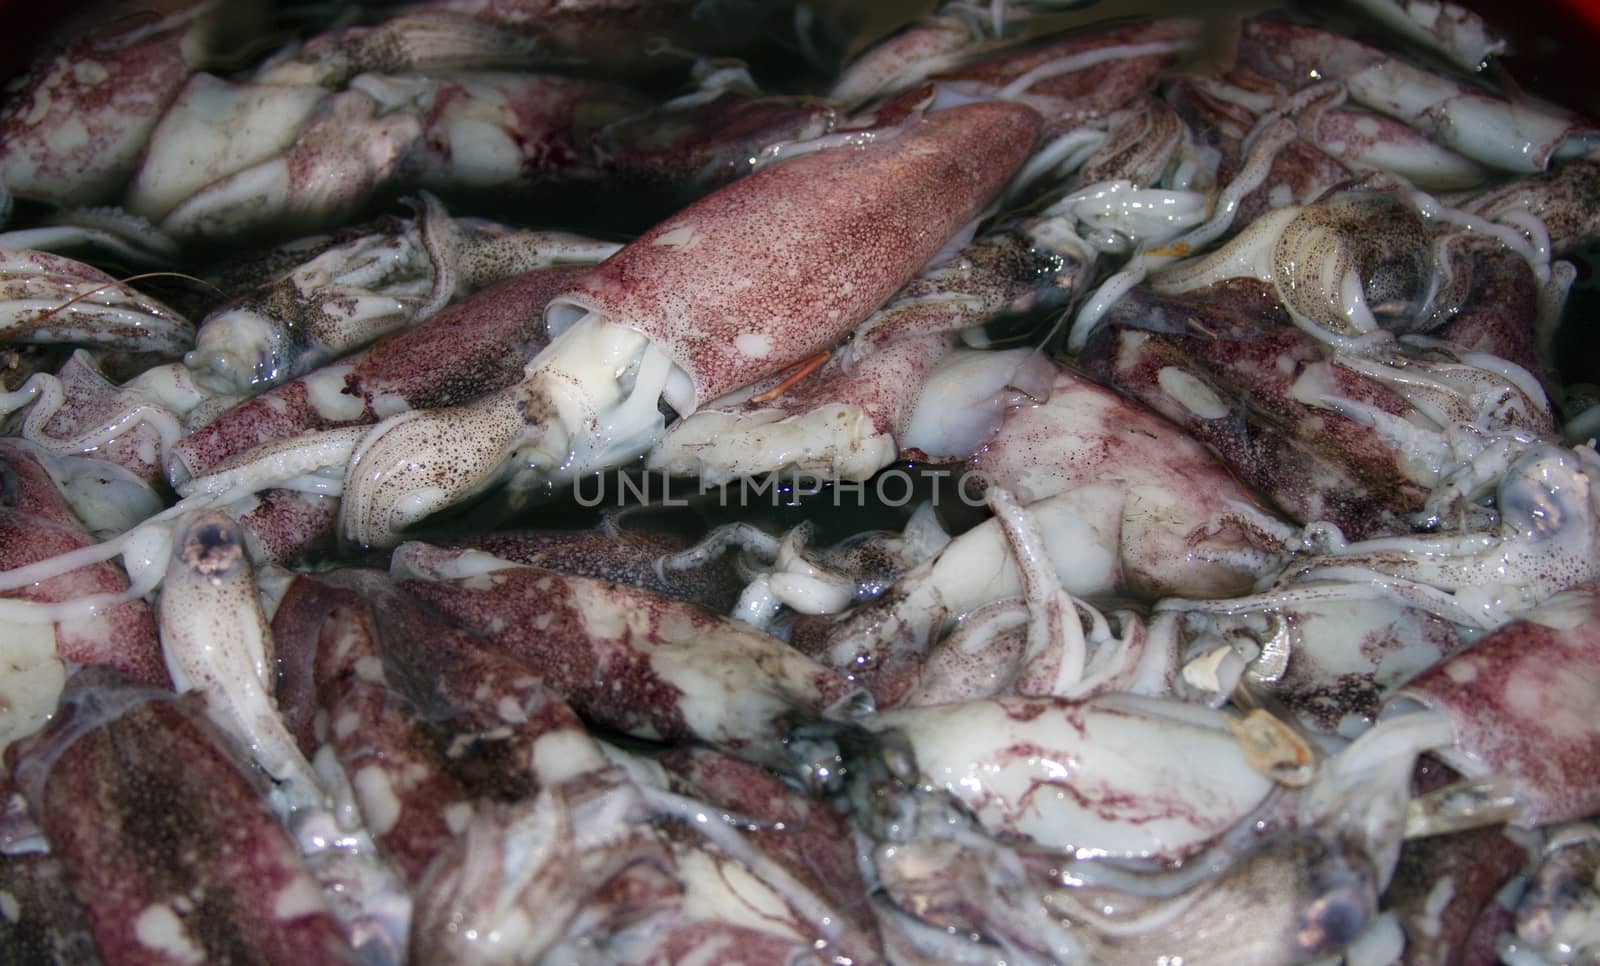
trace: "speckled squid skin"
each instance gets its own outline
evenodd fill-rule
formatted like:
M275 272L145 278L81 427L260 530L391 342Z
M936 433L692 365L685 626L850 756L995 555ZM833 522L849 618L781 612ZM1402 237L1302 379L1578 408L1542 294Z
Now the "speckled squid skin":
M1249 512L1258 503L1214 454L1158 414L1070 370L1058 367L1048 403L1012 409L997 435L971 462L987 481L1014 494L1026 505L1085 485L1112 484L1125 494L1120 529L1122 576L1131 591L1156 597L1172 594L1221 597L1248 592L1258 581L1273 575L1283 564L1282 548L1250 522Z
M315 880L307 873L295 845L236 762L214 742L213 734L189 702L136 688L109 671L76 677L51 728L21 748L18 776L52 851L65 864L67 884L86 909L101 960L108 964L169 964L230 961L293 964L351 961L352 953Z
M1341 83L1351 100L1410 125L1439 144L1496 169L1525 173L1543 172L1572 140L1594 135L1588 120L1523 96L1500 97L1441 75L1428 73L1401 58L1334 33L1269 14L1249 18L1242 24L1238 49L1240 65L1301 92L1319 81Z
M1403 845L1398 864L1384 896L1384 908L1397 914L1406 933L1406 961L1421 966L1447 966L1451 964L1485 962L1489 960L1473 958L1471 946L1473 934L1484 921L1494 922L1496 910L1509 914L1493 897L1528 861L1527 849L1506 835L1501 827L1489 827L1446 835L1431 836L1408 840Z
M1192 854L1256 809L1271 791L1271 782L1250 767L1219 712L1124 695L1110 695L1083 702L1051 697L1001 697L934 707L891 709L865 721L878 734L897 730L909 744L923 781L956 797L989 833L1057 849L1078 849L1168 861Z
M7 99L0 120L0 182L17 195L69 206L108 202L134 171L147 138L198 60L196 18L219 5L213 1L183 4L169 3L164 22L157 13L117 16L55 57L35 66L17 95ZM97 4L107 14L114 4ZM153 21L167 26L152 32Z
M1354 539L1411 530L1403 515L1421 509L1429 486L1409 476L1397 453L1371 428L1328 409L1312 406L1294 397L1293 385L1310 369L1324 369L1341 394L1391 414L1405 415L1409 404L1388 389L1330 362L1320 343L1287 322L1274 295L1258 282L1230 279L1211 287L1199 298L1167 298L1135 291L1112 312L1113 318L1092 337L1078 361L1090 373L1177 423L1186 433L1215 450L1231 471L1298 523L1329 520ZM1163 384L1163 372L1201 390L1187 402L1172 395ZM1215 408L1190 409L1197 399L1216 402Z
M820 151L764 169L705 198L658 225L580 280L564 297L617 323L638 329L658 343L693 380L693 407L761 379L835 344L915 275L960 227L971 221L1032 149L1040 119L1030 108L993 102L933 112L898 135L868 144Z
M361 353L298 378L245 401L181 439L174 448L174 464L181 463L182 475L198 476L227 459L274 440L289 439L305 431L375 423L383 416L406 408L432 408L455 405L520 380L524 366L546 343L541 311L552 296L584 271L583 267L563 266L527 271L453 305L414 328L382 339Z
M326 722L320 742L331 749L349 780L364 821L374 840L412 888L419 882L434 857L443 850L471 817L471 809L461 785L441 769L427 735L414 723L412 705L391 690L379 651L375 621L368 606L355 602L331 611L318 634L314 668L320 720ZM451 816L458 815L458 827L452 827Z
M778 742L780 721L790 715L814 715L856 692L851 683L767 635L705 609L627 585L514 566L465 579L404 580L398 585L436 613L484 638L543 676L544 682L587 719L643 738L669 740L697 739L760 761L781 757Z
M10 570L93 544L93 540L73 514L47 470L24 442L0 439L0 564ZM97 614L56 624L56 649L61 661L82 665L109 665L145 683L164 687L170 684L157 635L154 614L146 601L134 600ZM41 602L63 602L93 594L125 592L129 587L128 578L117 564L103 561L42 581L26 589L0 595Z
M267 490L255 495L254 500L232 510L246 534L247 544L252 561L258 564L265 562L286 565L304 561L335 546L338 497L281 488Z
M603 769L607 762L574 711L516 656L487 645L480 635L454 626L396 587L392 580L368 571L357 576L332 578L357 589L367 599L386 681L415 718L414 726L433 736L440 767L455 778L474 802L527 799L543 789Z
M96 961L92 936L81 905L73 898L64 881L64 870L58 857L46 853L29 853L18 855L0 855L0 891L11 897L6 916L0 917L0 950L5 950L15 963L91 963Z
M1568 161L1541 175L1493 188L1457 201L1466 210L1493 218L1500 218L1509 213L1521 211L1531 212L1542 220L1547 231L1552 255L1566 255L1581 250L1586 241L1600 234L1600 162L1587 158Z
M1013 97L1039 111L1044 121L1044 136L1052 137L1104 115L1141 94L1153 90L1162 73L1178 61L1178 52L1192 38L1195 23L1178 18L1115 26L1111 29L1077 32L1067 37L1026 48L1001 50L994 55L929 78L937 86L951 88L969 96L993 96L1037 70L1041 75ZM1049 72L1053 64L1098 50L1113 50L1121 47L1124 54L1062 73Z
M96 459L120 465L142 481L153 484L164 478L165 468L162 459L162 430L156 421L140 419L139 414L149 402L136 391L123 390L108 379L91 354L78 349L57 372L64 398L62 406L41 423L38 433L25 436L57 453ZM167 413L158 411L156 418L165 423Z
M619 521L614 525L586 531L552 530L514 530L464 537L456 546L480 550L506 560L563 573L627 583L720 612L726 612L734 606L745 584L728 555L690 569L658 568L661 558L688 550L695 542L676 534L631 528Z
M671 195L693 197L749 173L749 159L773 144L807 140L830 132L840 120L837 105L820 98L797 96L752 97L725 94L713 101L686 108L670 104L608 124L593 135L599 165L623 177L658 183Z
M757 401L780 382L777 376L733 395L733 401L714 400L694 415L670 425L646 458L649 468L714 482L791 470L853 480L867 480L899 454L899 444L930 372L950 353L952 340L942 333L909 335L867 356L859 365L849 365L847 351L837 352L818 370L783 391L777 398Z
M1521 811L1517 825L1544 826L1583 819L1600 810L1600 786L1593 777L1600 771L1600 726L1594 711L1600 700L1600 583L1591 582L1562 593L1478 641L1474 646L1423 673L1398 692L1396 699L1414 699L1447 715L1456 729L1456 748L1442 758L1472 775L1499 773L1512 778Z
M91 265L48 252L0 247L0 336L8 343L76 343L109 350L179 356L193 345L194 325L172 308Z
M1545 373L1545 365L1540 359L1536 327L1539 310L1539 283L1525 258L1502 247L1479 244L1470 247L1469 253L1455 258L1453 282L1466 290L1460 309L1433 333L1465 351L1489 354L1510 361L1532 373Z
M802 795L781 779L755 765L705 748L679 747L657 759L677 779L689 787L674 790L753 820L744 835L750 843L780 864L792 876L824 898L849 928L839 950L859 962L882 961L882 947L867 900L870 893L858 865L854 840L847 819L826 802Z

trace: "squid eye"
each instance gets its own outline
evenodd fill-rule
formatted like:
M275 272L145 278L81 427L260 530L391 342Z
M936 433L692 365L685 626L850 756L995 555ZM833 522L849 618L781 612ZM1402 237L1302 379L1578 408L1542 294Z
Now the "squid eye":
M230 520L201 521L191 528L184 538L183 555L184 562L197 573L210 577L222 577L244 564L246 558L241 530Z
M1296 943L1299 951L1307 956L1320 956L1335 953L1349 944L1366 928L1374 909L1368 891L1355 886L1337 888L1319 897L1301 914L1296 931Z
M1274 247L1274 276L1285 306L1317 325L1344 336L1362 336L1375 327L1404 332L1422 325L1423 308L1431 296L1433 273L1432 252L1426 228L1414 210L1391 194L1374 192L1341 194L1306 208L1285 226Z
M1577 473L1560 450L1543 449L1529 454L1510 468L1500 485L1498 499L1503 528L1526 539L1540 541L1554 538L1573 520L1581 519L1585 509L1585 496Z
M1295 941L1300 952L1308 958L1338 953L1365 929L1377 912L1378 894L1370 863L1355 850L1335 846L1313 860L1306 887L1310 900L1302 910L1296 922Z
M1432 275L1431 248L1423 225L1413 210L1390 195L1362 195L1345 202L1355 265L1369 309L1385 328L1402 332L1417 327L1419 311L1428 299Z

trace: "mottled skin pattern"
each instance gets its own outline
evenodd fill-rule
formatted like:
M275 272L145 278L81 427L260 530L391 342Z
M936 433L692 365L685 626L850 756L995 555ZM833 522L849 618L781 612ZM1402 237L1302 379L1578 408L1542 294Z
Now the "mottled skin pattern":
M1331 157L1356 170L1381 170L1390 156L1410 152L1421 162L1434 161L1442 170L1428 178L1417 178L1419 188L1435 190L1473 186L1489 179L1489 172L1473 162L1442 148L1408 125L1376 113L1352 108L1335 108L1318 111L1313 109L1302 122L1302 136L1307 137Z
M801 795L784 782L758 766L706 749L681 747L656 759L687 785L686 794L753 820L753 825L745 834L747 841L783 865L786 871L823 898L851 926L850 940L838 951L859 961L881 959L882 952L874 919L866 902L869 892L858 866L852 833L845 817L827 803Z
M73 514L47 470L24 443L0 439L0 563L10 570L95 543ZM169 686L151 607L141 599L114 607L100 615L72 620L55 625L57 654L65 662L82 665L109 665L136 679L156 686ZM130 584L124 572L113 562L90 565L19 590L6 592L3 596L42 602L63 602L94 594L125 592Z
M1402 414L1409 408L1402 398L1364 377L1329 363L1321 343L1285 322L1269 326L1219 302L1220 290L1259 285L1241 280L1213 286L1205 300L1169 299L1135 291L1114 310L1115 321L1099 330L1078 360L1091 374L1151 407L1215 450L1232 472L1297 521L1330 520L1353 539L1410 530L1402 515L1420 509L1429 487L1409 476L1392 449L1368 427L1329 409L1310 406L1290 396L1290 388L1309 366L1325 366L1339 395L1369 403L1387 413ZM1159 373L1170 366L1202 381L1227 412L1211 419L1193 412L1159 385ZM1275 298L1262 287L1255 304L1270 313L1276 309Z
M513 183L524 177L555 173L571 176L592 171L595 162L587 137L590 128L640 113L650 107L647 99L626 88L598 81L560 76L485 72L452 74L428 81L433 87L422 100L422 135L404 159L399 175L406 182L438 187ZM469 120L494 125L519 154L515 168L483 170L457 163L451 129Z
M237 514L237 520L245 531L252 560L286 565L304 561L332 547L336 533L338 497L284 489L270 489L257 494L247 509L229 511Z
M605 767L605 762L577 716L525 662L486 643L481 635L453 626L387 580L366 574L351 582L370 602L386 679L417 717L416 725L433 740L441 767L463 786L473 800L514 801L535 795L539 790ZM540 751L540 741L554 735L563 752L554 758Z
M1080 267L1074 259L1040 251L1026 238L1013 230L999 230L976 240L945 264L924 272L901 289L892 300L863 322L854 335L849 351L858 355L869 354L904 339L933 334L945 334L987 321L1007 311L1026 311L1071 291Z
M696 738L760 760L774 755L780 717L815 714L854 691L847 682L760 632L701 608L626 585L516 567L462 580L401 580L401 587L441 614L522 661L587 719L640 737L673 741Z
M84 904L100 955L105 963L181 963L198 954L208 961L298 964L346 960L351 952L316 883L303 866L293 841L267 808L261 794L188 703L139 692L124 681L102 677L70 683L61 714L47 731L20 747L19 781L75 896Z
M280 52L259 68L257 78L275 83L311 82L332 88L346 85L356 74L369 73L391 74L410 70L437 71L463 67L472 68L509 67L530 63L539 54L537 45L520 35L468 16L440 10L416 10L391 16L374 25L330 30L307 40L303 45Z
M1284 607L1274 614L1292 640L1289 664L1283 675L1270 683L1259 684L1296 712L1303 723L1322 733L1335 734L1348 718L1373 723L1387 695L1407 679L1465 646L1455 625L1409 607L1374 631L1356 622L1365 632L1356 647L1371 665L1352 671L1333 638L1350 624L1336 604L1326 611L1313 604L1308 607ZM1392 605L1363 602L1355 606L1377 607L1386 611Z
M384 407L384 415L402 408L434 408L462 403L473 397L510 385L522 377L524 365L547 344L542 309L552 296L584 270L578 266L533 270L491 287L453 305L411 329L392 335L338 365L345 367L342 392L361 413L350 418L331 418L312 403L310 384L328 374L312 373L245 401L180 440L173 454L190 476L202 475L212 466L266 442L293 438L305 431L375 423L380 417L373 404Z
M454 837L446 811L467 801L465 789L439 766L432 744L416 725L415 709L386 682L374 618L367 606L356 604L331 611L318 636L315 670L319 709L327 723L320 741L329 745L355 790L356 802L374 839L411 888L416 886L434 858Z
M780 963L803 962L807 956L816 953L812 943L751 927L708 920L675 921L651 937L649 952L637 961L650 966L689 966L707 960L746 963Z
M393 215L384 215L373 219L333 229L327 232L240 252L227 253L209 274L207 279L224 293L239 293L269 285L286 274L310 262L331 249L374 236L401 236L408 231L408 219Z
M0 114L0 182L17 195L71 206L108 202L132 174L146 140L194 66L193 17L213 5L194 2L188 11L166 18L170 28L151 32L150 27L163 22L158 14L116 17L60 52L36 65L24 81L21 93L8 98Z
M871 693L876 708L896 707L920 682L924 663L938 631L951 616L946 607L929 608L912 596L904 587L896 584L875 599L840 616L818 617L803 616L797 620L790 637L793 648L844 674ZM900 618L909 609L915 617L911 622Z
M1548 172L1501 187L1470 195L1453 197L1450 201L1467 210L1494 218L1509 212L1528 211L1540 218L1549 234L1552 254L1557 256L1570 254L1581 248L1586 241L1600 235L1600 162L1587 159L1575 159L1555 166Z
M911 412L921 395L925 377L949 352L949 340L944 332L909 337L890 345L854 366L846 365L838 355L816 373L797 384L771 403L791 413L806 411L831 403L861 406L877 433L897 436L904 431Z
M550 788L531 798L481 808L466 829L436 861L418 888L410 941L410 957L417 962L467 966L535 962L561 940L604 940L612 931L672 907L682 893L671 853L647 818L630 780L618 767Z
M1082 702L1052 697L1001 697L930 708L898 708L880 713L866 722L874 733L903 735L925 782L954 796L993 835L1050 848L1139 856L1161 861L1180 859L1200 849L1263 803L1271 783L1253 773L1219 718L1162 718L1119 695ZM1194 781L1201 773L1212 777L1208 782Z
M670 37L676 47L708 52L722 50L747 38L761 23L761 8L735 8L734 13L746 13L746 20L728 20L728 10L718 8L697 16L690 11L699 9L698 0L672 0L642 3L637 0L430 0L426 7L457 12L529 32L557 50L597 58L613 67L639 67L637 55L648 39Z
M65 455L81 455L114 463L147 483L155 484L165 478L161 434L157 426L145 421L133 421L106 441L101 437L147 402L139 393L122 391L101 372L90 354L79 350L73 354L57 373L65 398L60 408L44 422L34 439Z
M185 436L174 446L168 470L169 476L178 483L203 475L224 462L269 442L291 439L305 431L366 424L371 421L358 414L352 419L330 419L312 404L305 376L242 402Z
M1119 484L1126 493L1121 529L1123 576L1132 592L1155 597L1166 595L1181 583L1184 593L1223 597L1246 592L1281 566L1281 556L1271 536L1253 527L1246 513L1258 502L1211 452L1159 415L1065 368L1059 368L1046 404L1020 406L1010 411L998 434L971 462L991 484L1013 493L1025 505L1088 484ZM1206 578L1197 577L1201 568L1210 572Z
M1397 698L1412 698L1447 715L1456 729L1455 757L1443 756L1453 765L1474 775L1496 772L1512 778L1520 810L1517 825L1542 826L1578 820L1600 811L1600 786L1593 778L1600 766L1600 732L1594 712L1600 689L1600 586L1590 583L1565 592L1479 640L1474 646L1417 677L1398 692Z
M834 344L910 279L956 231L973 218L1032 148L1039 119L1030 108L1005 104L976 104L932 113L898 135L863 146L824 150L767 168L692 205L663 222L583 278L565 297L618 323L639 329L659 344L693 380L694 406L771 375Z
M956 55L973 43L972 31L959 17L931 15L922 18L873 45L847 66L830 92L831 97L850 106L872 97L897 91L926 73L925 64L936 64L938 60Z
M398 110L384 112L376 100L360 90L346 90L322 99L283 154L220 177L188 196L161 217L160 227L177 238L221 244L252 231L286 236L308 233L349 218L379 186L390 181L421 134L420 123L414 112Z
M1296 91L1324 81L1362 81L1369 106L1398 116L1442 143L1498 167L1527 172L1543 171L1567 138L1586 135L1590 129L1581 120L1523 101L1503 100L1441 77L1432 79L1441 89L1396 94L1373 80L1374 73L1400 78L1426 76L1395 56L1340 35L1267 15L1248 19L1242 26L1238 53L1239 63ZM1475 126L1483 123L1477 113L1492 118L1489 125L1508 126L1517 122L1518 111L1541 116L1546 123L1529 125L1530 135L1523 131L1506 131L1504 141L1516 144L1516 151L1482 153ZM1364 96L1351 87L1358 101Z
M839 111L831 102L809 97L749 97L725 94L706 104L656 109L606 125L591 136L599 165L622 176L659 184L678 194L700 193L742 177L750 171L750 160L771 145L807 140L831 131L839 121Z
M1458 274L1465 275L1467 292L1459 310L1432 333L1454 347L1471 352L1484 353L1508 360L1535 374L1542 371L1536 332L1539 298L1537 281L1525 258L1500 246L1476 245L1452 262Z
M58 857L40 853L0 856L0 890L15 903L14 911L0 917L0 953L13 963L91 964L97 962L91 933L82 908L66 886L62 864Z
M1176 49L1187 41L1191 26L1180 20L1159 20L1104 30L1083 32L1021 50L1013 49L929 78L934 84L972 95L993 95L1030 72L1059 60L1118 45L1164 44L1173 49L1128 57L1119 57L1077 70L1037 79L1014 99L1037 109L1044 120L1043 135L1050 138L1101 116L1154 88L1162 72L1177 62Z
M169 357L179 355L193 344L194 328L188 321L163 303L88 265L63 256L37 251L0 249L0 341L11 343L75 343L128 352L162 353ZM60 311L52 311L70 301L74 303Z
M587 269L579 265L538 269L514 276L447 308L416 327L376 343L360 358L347 378L347 392L369 400L381 395L401 397L413 408L432 408L454 405L518 381L525 366L549 341L542 314L550 299Z
M1212 85L1209 78L1180 77L1167 87L1166 97L1190 131L1194 141L1220 152L1216 181L1223 185L1234 179L1244 162L1243 143L1262 115L1255 102L1276 105L1289 93L1284 86L1243 68L1236 68L1219 78L1225 85L1243 89L1243 96ZM1297 135L1273 155L1265 180L1241 199L1233 222L1243 226L1264 212L1283 203L1309 204L1332 187L1351 181L1354 172L1315 143L1316 128L1307 121ZM1311 119L1319 116L1314 108L1305 115Z
M301 573L293 579L274 613L271 625L275 648L273 691L280 715L303 752L313 755L319 743L314 727L318 709L315 667L322 628L334 611L359 604L361 598L356 590ZM352 569L343 572L353 578L361 572ZM371 571L377 577L381 572Z
M1402 847L1399 862L1384 894L1383 909L1397 914L1406 933L1405 962L1410 966L1456 966L1481 962L1471 957L1470 943L1475 927L1497 907L1495 895L1522 867L1528 856L1527 849L1506 836L1500 828L1491 827L1447 835L1408 839ZM1442 908L1435 908L1439 890L1451 890Z
M1140 97L1123 110L1113 114L1107 139L1083 165L1076 174L1078 183L1086 185L1121 178L1126 179L1141 187L1153 185L1162 177L1173 156L1185 139L1187 130L1183 120L1171 106L1152 97Z
M771 399L754 400L775 389L781 377L766 380L724 402L713 401L694 415L669 426L649 455L648 466L670 473L696 476L707 482L783 472L813 472L825 477L865 480L898 456L900 438L923 391L924 379L951 351L951 338L941 332L909 335L852 365L849 348L834 353L827 363ZM802 442L786 446L766 436L764 426L786 419L800 420L830 408L838 410L837 416L813 417L825 430L806 434ZM707 415L724 413L746 422L704 421Z
M473 536L457 545L481 550L503 559L572 575L629 583L672 598L691 602L720 613L732 608L744 586L731 559L725 556L695 569L657 569L659 559L688 549L694 542L681 536L630 527L620 521L614 529L579 531L503 531Z

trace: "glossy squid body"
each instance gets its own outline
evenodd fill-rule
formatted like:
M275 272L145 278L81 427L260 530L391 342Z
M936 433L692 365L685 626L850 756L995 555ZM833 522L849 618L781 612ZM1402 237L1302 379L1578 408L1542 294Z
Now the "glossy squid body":
M285 963L354 955L322 892L305 867L292 839L264 804L259 792L224 744L187 702L104 675L84 674L75 683L55 727L30 742L19 769L33 812L67 869L68 882L88 911L99 953L125 961L181 962L228 956L243 948L270 961Z
M553 340L517 386L455 410L390 420L363 441L351 461L341 513L345 535L361 543L393 544L404 527L480 488L512 455L544 480L617 465L648 447L664 428L657 400L686 416L707 400L769 375L832 345L903 284L994 194L1033 144L1038 118L1026 107L978 104L931 113L899 134L862 147L841 147L802 156L724 188L658 226L588 274L546 310Z
M1501 773L1512 777L1520 809L1518 822L1529 826L1556 823L1590 816L1596 808L1588 764L1599 746L1591 712L1594 699L1593 655L1596 640L1596 586L1590 583L1557 594L1461 653L1406 683L1398 698L1414 700L1447 716L1457 731L1457 745L1444 756L1467 774Z
M1585 962L1598 950L1600 679L1600 373L1587 356L1578 260L1600 233L1600 129L1500 83L1494 23L1451 3L1361 0L1339 15L1378 28L1329 33L1315 9L1214 23L1104 16L1047 0L944 3L909 25L867 6L445 0L394 11L168 2L149 12L95 12L8 92L0 115L0 959L54 962L1181 964Z

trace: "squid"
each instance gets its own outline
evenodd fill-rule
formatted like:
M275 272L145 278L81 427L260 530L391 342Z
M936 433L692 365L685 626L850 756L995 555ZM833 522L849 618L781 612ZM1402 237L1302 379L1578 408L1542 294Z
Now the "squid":
M109 665L133 679L156 687L168 684L151 607L142 599L128 599L89 613L63 614L50 623L18 622L11 611L19 606L52 609L74 599L121 599L129 589L128 576L113 563L104 561L64 572L58 576L6 592L0 602L7 672L0 679L4 700L0 721L0 741L6 744L43 726L68 680L68 667ZM35 562L47 554L67 552L87 546L91 539L51 472L52 459L15 440L0 441L0 548L8 570Z
M1020 837L1054 849L1160 860L1182 859L1223 833L1263 803L1274 785L1254 768L1220 715L1211 710L1114 694L1082 703L1050 698L998 698L957 705L884 711L867 721L873 732L898 731L908 742L923 781L943 789L966 804L990 832ZM1170 738L1177 732L1187 736L1180 742Z
M286 831L232 753L188 701L132 683L112 672L97 669L80 673L69 688L57 721L20 751L19 782L77 900L84 905L99 954L117 962L195 962L234 955L241 948L266 962L292 963L353 957L353 945Z
M182 355L194 342L194 325L172 308L93 267L59 255L37 251L0 249L0 343L76 343L131 352L152 352L170 356Z
M360 441L348 467L340 515L343 536L360 545L393 545L406 527L480 490L514 466L513 486L526 488L624 464L649 447L665 428L658 401L687 417L707 401L777 372L830 346L903 285L1001 186L1032 146L1038 117L1028 108L1002 104L977 104L930 113L898 135L866 145L816 152L758 172L684 209L606 261L553 301L545 314L553 339L518 384L458 407L392 416Z
M1502 170L1531 173L1544 170L1553 160L1582 151L1583 139L1595 133L1579 119L1549 105L1501 100L1412 66L1391 55L1336 34L1267 17L1247 20L1242 30L1241 63L1299 90L1313 77L1342 83L1352 99L1409 125L1462 154Z
M1283 564L1297 533L1257 505L1212 456L1165 421L1065 368L1057 368L1048 403L1020 405L1009 411L990 442L974 457L962 485L987 484L996 518L971 529L903 577L888 593L843 617L825 633L824 662L862 677L883 707L892 706L915 687L928 649L954 621L975 621L938 661L947 661L1021 627L1034 626L1022 664L987 660L1000 655L989 651L971 679L977 688L993 672L993 686L1006 687L1023 666L1035 664L1034 687L1075 687L1091 658L1089 644L1118 641L1142 647L1145 636L1138 618L1127 618L1123 632L1115 635L1099 613L1061 595L1092 597L1123 593L1228 597L1270 580ZM1103 654L1124 653L1099 669L1140 664L1132 652L1113 645Z
M111 202L137 166L150 134L191 72L220 54L227 41L218 35L225 5L215 0L162 4L157 10L134 16L111 16L55 56L40 62L24 79L21 94L7 98L0 119L0 185L19 196L73 206ZM227 9L248 23L255 11L251 3ZM112 4L95 5L101 17L112 12Z
M416 219L336 244L240 294L202 319L185 362L199 381L221 393L253 394L307 373L389 333L407 329L444 309L451 301L531 270L558 264L595 264L621 246L567 233L520 231L477 219L451 219L437 200L424 192Z
M447 552L412 542L395 550L392 564L401 588L459 627L481 635L529 669L539 668L545 683L584 716L640 738L666 740L698 739L757 761L772 762L789 719L851 713L866 696L840 676L766 634L693 605L627 585L555 573L476 554Z
M1588 764L1600 745L1592 717L1598 591L1592 581L1554 595L1456 655L1412 679L1389 700L1396 713L1421 705L1415 716L1442 719L1454 739L1436 753L1470 779L1499 774L1509 779L1516 804L1515 825L1542 826L1587 818L1600 809Z

